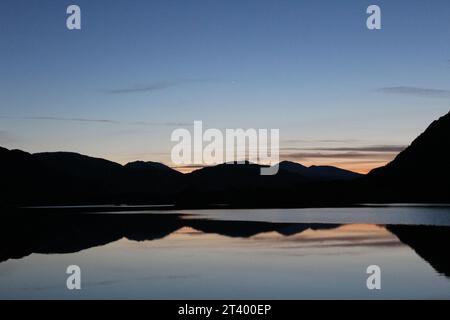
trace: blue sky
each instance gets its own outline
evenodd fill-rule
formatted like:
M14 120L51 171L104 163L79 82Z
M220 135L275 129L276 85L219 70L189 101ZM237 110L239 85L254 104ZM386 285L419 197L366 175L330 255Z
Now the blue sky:
M170 165L170 133L177 127L188 127L196 120L202 120L206 127L229 128L280 128L283 158L305 163L333 164L362 171L381 164L394 156L397 149L411 141L433 120L450 111L450 2L444 0L422 1L397 1L206 0L110 1L2 0L0 7L0 146L18 148L32 152L70 150L123 163L137 159L162 161ZM80 5L82 12L82 31L66 30L66 7L71 4ZM382 30L371 31L366 28L366 8L371 4L380 5L382 12ZM389 152L367 152L368 147L390 145Z

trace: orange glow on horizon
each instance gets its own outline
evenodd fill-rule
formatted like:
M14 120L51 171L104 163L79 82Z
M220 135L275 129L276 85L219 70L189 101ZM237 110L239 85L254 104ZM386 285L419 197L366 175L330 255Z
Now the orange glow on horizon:
M336 161L332 162L318 161L313 161L310 160L301 162L296 161L292 161L303 165L308 167L311 166L332 166L351 171L362 174L367 174L372 170L384 166L392 160L368 161ZM202 168L201 166L196 166L176 167L176 166L171 168L185 174L187 174Z

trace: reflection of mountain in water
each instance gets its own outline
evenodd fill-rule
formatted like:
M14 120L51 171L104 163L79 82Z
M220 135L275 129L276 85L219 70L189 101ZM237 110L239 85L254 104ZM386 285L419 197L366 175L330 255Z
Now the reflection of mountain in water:
M19 215L4 217L7 221L2 223L0 236L1 242L10 244L0 249L0 262L12 258L20 258L33 253L70 253L93 247L107 244L125 237L137 241L158 239L164 237L182 226L177 216L155 216L149 217L142 215L129 216L92 214L88 215L81 214L73 215L39 215L35 216L29 215Z
M123 238L135 241L149 241L163 238L183 227L190 227L205 233L211 233L231 237L238 237L247 238L264 232L276 232L284 236L298 234L310 229L315 230L323 230L337 228L338 224L314 224L280 223L238 221L223 221L191 218L185 219L180 215L170 214L33 214L29 212L25 214L16 213L4 217L0 229L0 242L8 245L0 248L0 263L9 259L18 259L34 253L48 254L57 253L71 253L98 246L105 245ZM442 246L450 242L450 227L420 226L387 226L388 230L395 235L405 244L412 248L438 272L450 277L450 257L442 250Z
M0 228L0 242L9 245L0 249L0 262L4 260L21 258L33 253L71 253L97 246L103 245L125 238L136 241L147 241L160 239L183 227L191 227L205 233L213 233L230 237L250 237L259 233L275 231L282 235L289 235L296 234L308 229L328 229L337 227L337 225L269 223L263 222L229 221L220 221L197 219L182 219L180 215L168 214L37 214L17 214L5 216Z
M387 226L387 229L395 235L405 244L411 247L420 257L426 261L438 272L443 274L448 277L450 277L450 257L446 249L447 246L450 242L450 227L433 226L429 227L419 226Z

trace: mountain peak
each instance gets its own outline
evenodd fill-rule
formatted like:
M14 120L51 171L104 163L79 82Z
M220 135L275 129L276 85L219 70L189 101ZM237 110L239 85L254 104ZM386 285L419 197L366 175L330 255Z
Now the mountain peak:
M143 161L140 160L136 161L127 163L124 167L129 169L140 170L155 170L170 171L174 171L173 169L164 164L158 162L148 161Z
M407 202L411 201L422 202L444 202L448 201L450 190L450 113L449 113L435 121L390 163L383 167L372 170L366 177L368 184L377 189L369 191L374 194L383 194L379 197L393 199L396 201Z
M442 177L443 174L450 178L450 171L447 166L450 162L450 112L432 122L425 131L421 134L403 151L390 163L383 167L372 170L368 175L375 176L382 175L409 176L416 175L430 176L432 173Z
M307 167L299 163L291 161L283 160L285 161L281 161L279 164L280 167L289 168L289 167L296 168L307 168Z
M331 166L313 166L307 167L299 163L288 161L282 161L279 165L281 169L294 173L296 173L312 179L324 181L337 180L350 180L358 178L363 175L351 171Z

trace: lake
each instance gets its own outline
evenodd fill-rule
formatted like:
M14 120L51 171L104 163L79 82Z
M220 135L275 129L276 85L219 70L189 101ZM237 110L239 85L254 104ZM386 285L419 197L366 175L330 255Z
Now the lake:
M64 208L45 211L3 214L0 237L2 244L0 251L0 299L276 299L450 299L450 256L447 248L450 244L450 206L395 205L385 206L371 206L351 208L304 209L204 210L158 211L128 208L124 211L110 210L106 207L93 213L67 213ZM66 267L77 264L81 270L81 290L68 290L66 286ZM381 290L367 289L367 266L378 265L381 271Z

